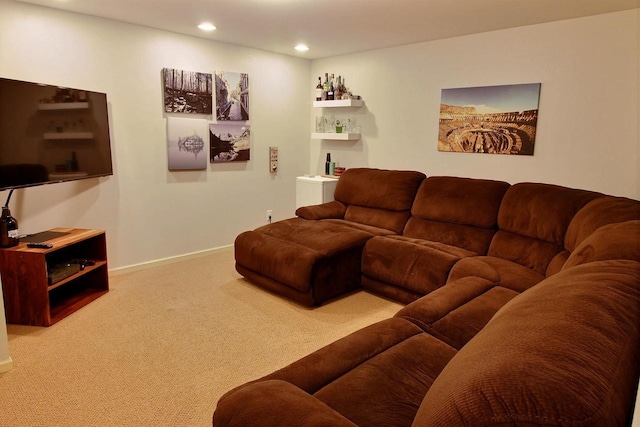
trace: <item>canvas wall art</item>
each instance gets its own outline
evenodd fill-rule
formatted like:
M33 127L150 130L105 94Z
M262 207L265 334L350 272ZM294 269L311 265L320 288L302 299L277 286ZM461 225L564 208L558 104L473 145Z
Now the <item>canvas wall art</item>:
M541 83L446 89L442 90L440 110L438 145L438 151L474 153L533 155L534 151L538 114L538 109Z
M245 121L249 120L249 79L248 74L244 73L217 71L215 74L216 98L216 117L218 121Z
M246 161L250 160L250 126L245 124L223 123L209 124L210 150L210 162L215 163L219 162Z
M166 113L204 114L208 115L212 115L212 94L213 90L212 79L212 74L165 68L163 71L164 95L164 105Z
M203 120L169 117L167 123L168 169L173 171L182 170L201 170L207 168L206 138L208 133L208 122Z

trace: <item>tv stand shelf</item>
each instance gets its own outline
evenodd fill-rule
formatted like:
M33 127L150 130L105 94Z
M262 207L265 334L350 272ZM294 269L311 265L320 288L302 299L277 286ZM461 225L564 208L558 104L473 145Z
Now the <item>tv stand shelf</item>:
M38 326L50 326L105 294L109 291L105 232L100 230L57 228L50 231L68 233L46 241L54 246L48 249L29 248L24 241L14 248L0 249L0 271L5 302L5 311L8 323ZM81 270L50 285L48 281L49 277L48 268L80 259L92 260L94 265L87 265Z

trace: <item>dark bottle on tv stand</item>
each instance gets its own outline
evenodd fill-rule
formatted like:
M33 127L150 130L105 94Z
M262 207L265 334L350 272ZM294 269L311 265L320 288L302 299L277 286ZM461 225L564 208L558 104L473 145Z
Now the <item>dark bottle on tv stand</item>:
M2 206L2 214L0 218L0 247L5 248L12 247L18 245L19 241L19 237L18 223L16 219L11 216L11 212L7 206Z

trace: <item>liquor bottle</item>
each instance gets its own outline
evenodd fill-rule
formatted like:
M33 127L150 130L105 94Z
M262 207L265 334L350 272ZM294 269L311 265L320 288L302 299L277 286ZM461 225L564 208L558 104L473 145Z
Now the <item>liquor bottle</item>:
M323 85L323 93L322 100L328 100L328 95L330 87L328 76L328 73L325 73L325 81Z
M341 100L342 98L343 93L342 86L342 81L341 76L338 76L337 85L335 89L334 98L337 100Z
M321 77L318 77L318 83L316 87L316 101L321 101L322 99L323 86L321 81Z
M329 153L328 152L326 156L325 169L325 175L329 175L331 159L331 154Z
M19 234L18 223L16 219L11 216L11 212L7 206L2 206L2 214L0 218L0 247L6 248L7 247L12 247L18 245L19 241Z
M327 99L328 100L334 100L334 75L332 74L330 79L329 88Z

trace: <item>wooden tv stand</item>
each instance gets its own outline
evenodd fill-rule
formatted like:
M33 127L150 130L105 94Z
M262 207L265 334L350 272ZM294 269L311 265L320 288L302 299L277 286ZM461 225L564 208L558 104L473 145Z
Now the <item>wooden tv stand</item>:
M69 233L62 236L47 240L54 247L44 249L27 247L27 242L21 242L18 246L0 249L0 271L4 296L6 317L8 323L38 326L50 326L108 292L109 288L108 278L106 242L105 232L101 230L62 228L56 228L49 231ZM91 260L95 265L87 265L81 270L50 285L49 280L48 268L80 259Z

